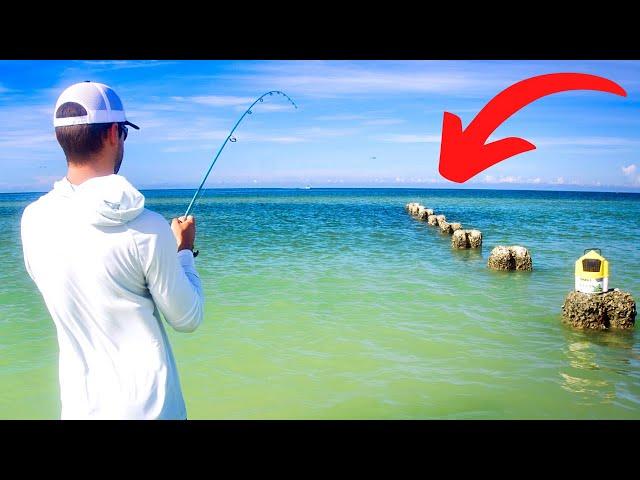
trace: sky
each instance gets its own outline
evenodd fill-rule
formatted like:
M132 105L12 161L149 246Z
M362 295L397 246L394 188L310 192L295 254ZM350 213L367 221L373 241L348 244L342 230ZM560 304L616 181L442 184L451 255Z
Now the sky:
M122 99L128 118L142 128L138 131L130 129L120 173L140 189L197 187L218 149L246 108L260 95L271 90L283 90L298 104L297 111L281 96L266 97L235 131L236 142L227 144L206 182L206 188L265 187L355 187L496 188L558 190L640 191L640 61L538 61L521 60L479 61L278 61L128 60L28 61L0 61L0 192L47 191L66 173L66 159L55 138L52 117L56 100L66 87L88 79L110 85ZM443 112L448 111L461 117L464 129L492 97L516 82L537 75L559 72L591 73L613 80L627 90L627 97L592 91L563 92L539 99L510 117L490 136L489 141L516 135L535 144L537 148L498 163L462 184L451 182L438 173Z

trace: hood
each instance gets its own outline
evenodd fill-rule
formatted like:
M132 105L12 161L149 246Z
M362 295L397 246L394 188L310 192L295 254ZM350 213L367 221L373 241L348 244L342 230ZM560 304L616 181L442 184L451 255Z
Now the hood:
M115 226L122 225L136 218L144 209L144 196L121 175L112 174L106 176L94 177L77 186L71 184L66 177L54 183L53 195L60 196L70 200L79 216L93 225L100 226Z

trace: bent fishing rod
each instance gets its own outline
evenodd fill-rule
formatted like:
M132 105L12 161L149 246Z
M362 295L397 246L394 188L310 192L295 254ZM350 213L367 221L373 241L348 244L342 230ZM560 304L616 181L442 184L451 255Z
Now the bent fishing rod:
M209 175L218 158L228 142L236 143L236 138L232 136L234 132L246 115L252 115L252 108L258 103L262 103L265 96L273 96L273 94L282 95L297 109L298 108L294 101L286 94L281 91L269 91L261 96L252 103L243 114L237 122L226 138L209 167L203 178L186 211L184 215L185 220L189 214Z

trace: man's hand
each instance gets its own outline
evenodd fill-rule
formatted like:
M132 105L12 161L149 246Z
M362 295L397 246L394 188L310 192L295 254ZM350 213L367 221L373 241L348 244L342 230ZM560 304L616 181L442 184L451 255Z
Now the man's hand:
M176 239L178 248L179 251L186 249L193 251L196 231L194 216L190 215L187 217L181 217L172 219L171 228Z

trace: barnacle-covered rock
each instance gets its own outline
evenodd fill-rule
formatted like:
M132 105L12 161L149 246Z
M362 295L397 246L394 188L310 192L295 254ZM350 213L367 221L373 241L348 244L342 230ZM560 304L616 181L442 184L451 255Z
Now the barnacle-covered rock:
M566 296L562 309L562 320L576 328L602 330L611 329L629 329L634 327L636 314L636 304L631 294L618 290L611 290L601 294L591 294L573 291Z

